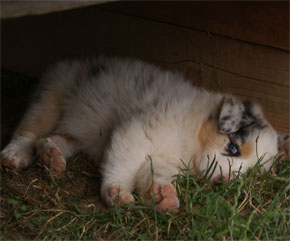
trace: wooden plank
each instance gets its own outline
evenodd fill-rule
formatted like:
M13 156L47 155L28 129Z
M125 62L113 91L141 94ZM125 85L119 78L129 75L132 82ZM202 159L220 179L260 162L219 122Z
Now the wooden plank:
M199 1L170 1L165 3L161 1L139 2L120 2L105 4L103 8L132 15L160 21L199 30L220 34L234 38L283 49L289 51L289 1L234 1L219 2Z
M200 63L205 63L216 68L268 82L274 82L280 85L289 86L289 52L270 48L263 46L257 46L217 36L211 36L201 32L179 28L166 24L158 23L123 15L119 15L101 10L95 7L36 17L31 17L2 21L2 47L3 64L9 67L19 68L32 74L39 74L43 69L43 63L50 63L58 59L72 56L91 55L102 53L141 57L151 60L165 60L172 63L184 60L190 60ZM23 63L30 63L35 66L22 65Z
M88 6L110 1L111 0L93 0L71 1L48 1L44 0L32 1L21 0L15 1L6 1L1 1L1 19L13 18L28 15L36 15L49 13L51 12L62 11L70 9Z
M217 82L213 73L216 72L227 90L241 96L257 100L261 103L272 124L280 131L289 132L289 52L263 46L259 46L218 36L211 36L205 33L138 18L116 14L102 10L97 7L92 8L80 9L68 12L52 14L44 16L16 19L2 22L2 65L6 68L35 76L39 75L47 65L60 59L74 57L96 55L100 54L125 56L141 58L165 66L170 66L187 74L193 82L199 81L200 74L202 74L202 86L212 89L218 89Z

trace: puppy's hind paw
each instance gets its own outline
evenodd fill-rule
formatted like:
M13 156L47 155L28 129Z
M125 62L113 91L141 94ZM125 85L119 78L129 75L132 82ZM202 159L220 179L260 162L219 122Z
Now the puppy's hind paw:
M40 162L41 162L53 171L57 173L60 173L66 170L66 161L60 150L56 144L49 138L44 138L39 140L36 143L37 152L37 156L39 157Z
M16 141L12 141L3 149L1 153L0 152L1 161L3 165L14 168L24 168L32 164L33 161L32 156L32 146L30 143L23 141L23 143L20 139Z

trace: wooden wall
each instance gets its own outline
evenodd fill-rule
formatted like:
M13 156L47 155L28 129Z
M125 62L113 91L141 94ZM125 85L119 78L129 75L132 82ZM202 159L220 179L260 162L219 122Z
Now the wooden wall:
M238 96L259 102L265 111L266 115L275 128L281 132L289 132L289 6L288 2L182 2L116 2L98 6L32 17L26 17L2 21L2 47L1 51L2 67L33 76L39 76L48 65L60 59L83 56L90 56L99 54L137 57L157 64L164 67L180 71L195 84L214 90L220 90L222 85L225 90Z

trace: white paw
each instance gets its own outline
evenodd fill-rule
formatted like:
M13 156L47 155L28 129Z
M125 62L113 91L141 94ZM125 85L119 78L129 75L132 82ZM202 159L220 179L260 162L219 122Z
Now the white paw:
M104 188L102 193L103 199L108 206L111 207L115 204L123 205L129 203L134 202L135 200L133 196L129 191L123 190L117 187L117 186L112 185L107 188Z
M37 141L35 147L36 145L37 157L38 155L40 161L52 170L58 173L65 171L66 167L66 161L59 148L55 142L50 138L44 138Z
M2 159L4 165L11 167L18 168L23 168L28 166L32 164L33 160L32 156L33 148L33 142L31 139L24 137L17 137L19 138L13 140L2 150L1 155L1 161Z

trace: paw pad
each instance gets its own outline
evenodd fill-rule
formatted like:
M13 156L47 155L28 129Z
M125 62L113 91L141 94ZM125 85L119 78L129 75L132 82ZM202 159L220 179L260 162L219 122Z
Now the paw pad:
M169 212L175 212L179 207L179 201L177 197L176 191L173 185L171 184L162 184L155 182L149 189L149 190L147 194L147 199L149 195L152 199L152 195L153 195L155 202L157 210L161 211L162 212L168 211Z
M39 140L36 147L38 152L39 160L53 171L57 173L60 173L66 170L66 163L65 159L61 153L61 152L54 142L52 142L50 138Z

